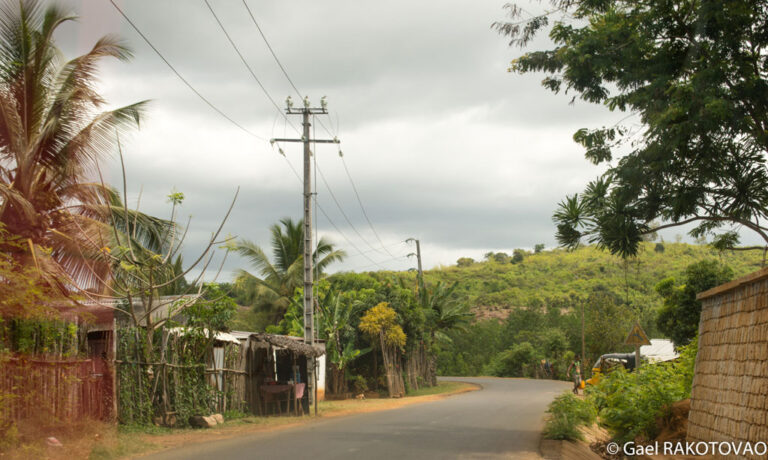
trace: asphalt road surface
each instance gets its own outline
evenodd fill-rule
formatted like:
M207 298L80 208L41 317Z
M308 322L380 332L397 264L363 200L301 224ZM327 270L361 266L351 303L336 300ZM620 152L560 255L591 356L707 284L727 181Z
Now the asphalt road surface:
M543 418L547 405L556 395L569 388L569 383L543 380L476 378L445 378L444 380L463 381L482 385L482 390L451 396L445 399L406 406L398 409L333 418L289 429L245 435L225 440L194 444L156 454L145 458L160 460L183 459L294 459L324 460L329 459L392 459L509 458L536 459Z

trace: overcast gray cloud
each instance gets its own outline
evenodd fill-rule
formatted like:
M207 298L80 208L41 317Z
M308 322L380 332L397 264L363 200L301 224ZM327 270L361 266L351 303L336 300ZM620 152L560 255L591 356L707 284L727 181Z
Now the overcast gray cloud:
M403 242L408 237L421 238L426 267L454 263L459 256L481 257L485 251L555 244L550 214L563 196L580 190L601 171L586 161L570 137L580 127L613 124L623 116L585 103L568 104L570 96L551 94L540 86L541 75L513 75L506 72L510 60L523 51L511 48L489 26L503 17L502 1L290 1L252 1L248 3L296 85L316 103L326 94L332 115L321 120L340 139L345 158L373 224L389 252L383 251L361 212L335 146L317 146L318 164L354 228L350 227L320 180L317 198L333 224L320 213L319 232L349 253L349 259L335 269L409 268L415 262L405 256L414 250ZM63 28L57 38L68 56L86 51L102 34L115 33L125 38L136 54L130 63L110 62L103 67L101 87L110 104L117 106L151 98L150 110L140 129L124 141L130 200L135 200L142 189L142 210L164 217L170 209L165 197L173 187L186 194L181 218L193 217L184 255L187 261L198 252L223 215L238 185L241 193L224 231L268 246L268 227L284 216L301 217L301 185L285 161L266 141L249 136L214 112L183 85L106 0L65 1L82 19ZM262 138L296 136L260 90L201 1L133 0L119 3L152 42L200 92L231 117ZM208 0L270 94L281 106L292 90L269 53L241 1ZM300 171L300 146L285 146L286 157ZM235 257L226 264L225 278L245 262ZM118 181L117 161L112 163L112 182ZM546 47L546 38L531 46ZM317 136L329 136L317 125Z

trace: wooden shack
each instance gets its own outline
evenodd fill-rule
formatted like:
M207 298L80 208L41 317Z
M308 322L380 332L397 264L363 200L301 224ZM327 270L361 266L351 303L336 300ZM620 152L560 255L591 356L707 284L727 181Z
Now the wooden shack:
M231 331L230 334L238 339L241 344L241 377L243 384L236 386L246 411L256 415L268 415L277 411L274 407L270 407L267 392L271 389L269 385L294 385L307 383L307 361L315 358L318 368L325 370L325 347L321 343L313 346L305 344L301 338L288 336L242 331ZM300 399L305 413L309 407L309 396L305 390ZM324 371L317 382L324 388ZM322 394L318 389L318 398Z

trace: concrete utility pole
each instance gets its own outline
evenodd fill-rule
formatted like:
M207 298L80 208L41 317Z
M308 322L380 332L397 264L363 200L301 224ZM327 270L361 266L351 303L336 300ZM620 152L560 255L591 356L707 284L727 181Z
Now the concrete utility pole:
M303 107L298 109L293 108L293 104L289 96L286 101L286 114L293 115L302 114L303 135L301 139L272 139L271 142L303 142L303 194L304 216L304 251L303 256L304 278L303 288L304 292L303 298L304 320L304 343L314 345L315 338L314 327L313 276L312 225L311 156L310 143L339 143L338 139L328 140L310 139L310 115L328 114L325 98L321 98L321 108L312 108L306 96L303 102ZM312 358L307 360L307 387L310 406L315 405L315 414L317 414L317 406L316 395L317 391L316 360Z
M416 254L418 266L418 277L420 284L423 283L423 279L422 262L420 248L420 240L413 238L407 238L406 242L414 241L416 245ZM412 252L409 256L414 255Z
M580 361L581 365L581 375L583 380L586 376L584 362L586 358L585 351L585 305L586 301L582 299L581 304L582 315L581 322L581 343L582 341L581 347L582 353Z

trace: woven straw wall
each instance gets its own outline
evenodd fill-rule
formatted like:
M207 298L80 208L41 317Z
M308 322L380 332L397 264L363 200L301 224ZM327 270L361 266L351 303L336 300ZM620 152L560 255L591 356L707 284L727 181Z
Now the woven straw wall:
M768 339L768 270L762 270L746 277L702 293L698 297L702 302L702 312L699 328L699 348L696 361L688 429L688 441L733 441L768 442ZM728 458L759 458L750 456L744 457L732 456Z

